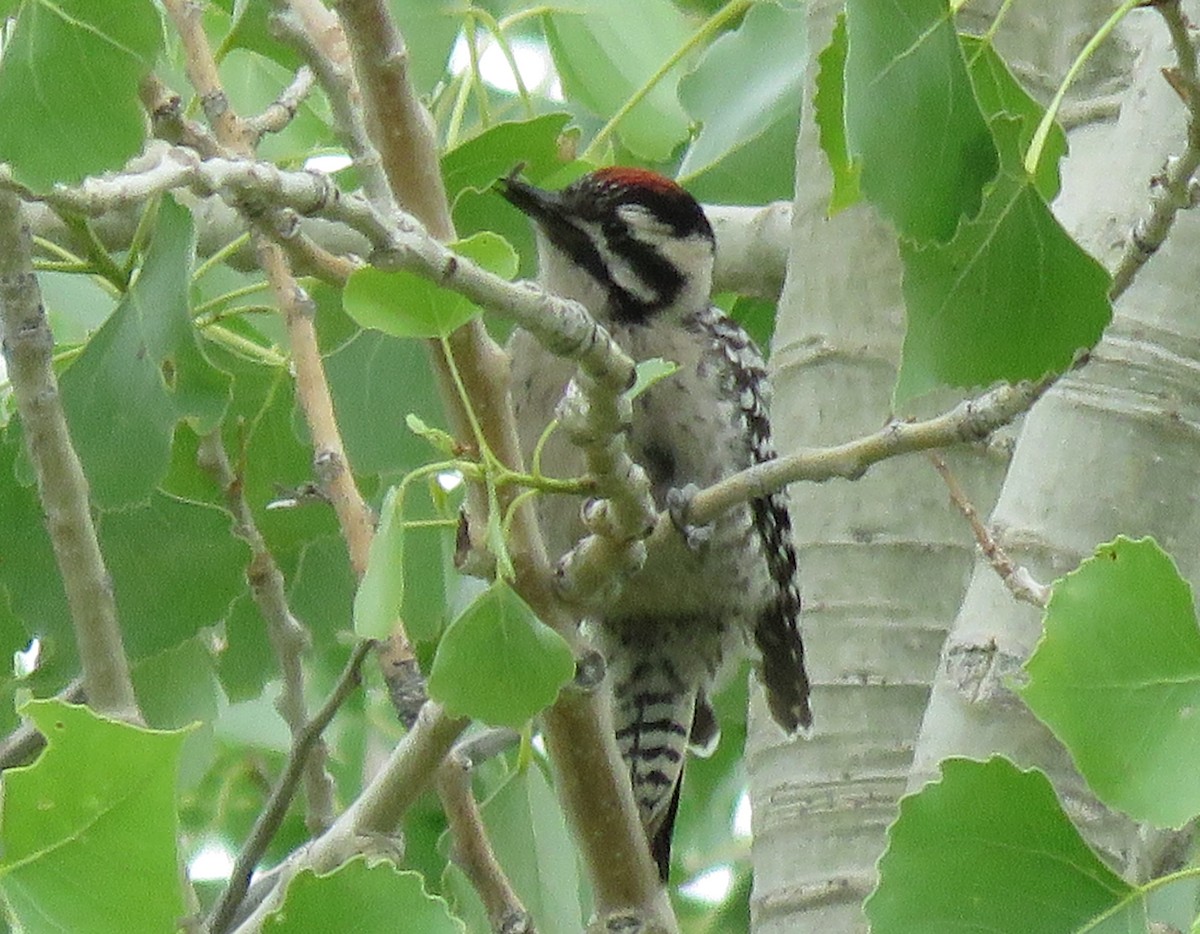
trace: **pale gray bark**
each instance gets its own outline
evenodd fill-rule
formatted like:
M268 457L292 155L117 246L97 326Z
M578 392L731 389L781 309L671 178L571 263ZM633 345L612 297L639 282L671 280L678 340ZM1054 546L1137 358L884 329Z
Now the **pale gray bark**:
M1072 569L1099 544L1119 535L1152 535L1176 558L1184 575L1193 578L1200 567L1196 464L1200 461L1200 322L1196 309L1200 217L1184 212L1166 242L1116 304L1114 320L1086 366L1065 378L1031 411L1015 449L1013 462L991 520L1009 554L1047 583ZM1178 837L1151 832L1100 806L1072 767L1068 754L1007 688L1002 675L1016 672L1041 633L1041 613L1015 602L986 565L979 562L947 646L918 743L912 778L914 786L935 775L938 761L949 755L985 756L997 752L1047 771L1077 825L1113 866L1135 882L1159 872L1174 859ZM1086 112L1087 96L1117 93L1121 106L1118 118L1084 123L1070 132L1071 154L1064 166L1064 191L1054 207L1071 234L1112 269L1135 223L1148 212L1151 178L1162 172L1168 156L1185 148L1186 109L1160 72L1175 63L1167 30L1153 10L1133 12L1110 43L1078 103ZM1040 26L1042 47L1027 51L1047 81L1112 9L1107 2L1056 4L1057 22ZM1011 23L1014 42L1045 15L1044 9ZM988 667L973 663L985 655L993 656ZM1186 4L1194 21L1199 10Z
M904 792L915 739L944 637L957 609L970 572L974 544L965 523L948 507L946 489L928 461L919 455L882 463L860 481L793 486L791 494L805 604L803 626L814 691L814 729L811 738L786 742L757 703L752 709L747 752L754 823L752 929L767 934L864 931L861 902L874 885L875 868L898 797ZM874 431L888 418L904 327L900 264L894 234L866 203L827 220L831 175L819 146L810 103L816 56L827 44L840 2L814 0L809 7L809 90L799 143L790 259L774 342L775 420L780 451L844 441ZM957 450L950 458L955 473L982 510L989 509L1006 462L1001 450Z
M747 750L755 828L753 918L755 932L865 931L860 901L870 892L898 795L932 775L943 756L1002 754L1047 768L1086 834L1133 879L1161 869L1180 841L1132 825L1095 805L1060 747L1000 681L1023 661L1041 629L1039 611L1016 601L985 561L972 566L973 543L932 470L920 457L886 463L859 482L794 487L792 494L806 603L805 635L815 688L813 737L785 743L759 707L754 708ZM1086 367L1069 377L1033 410L1020 434L1012 467L992 519L1003 543L1047 583L1116 534L1155 534L1188 573L1197 567L1196 482L1200 330L1194 304L1199 219L1186 215L1119 304L1116 321ZM791 253L774 348L777 429L781 451L842 440L876 429L887 415L903 331L900 268L893 234L866 205L826 220L830 175L808 111L799 142ZM1112 268L1134 223L1150 208L1150 181L1185 144L1185 108L1159 72L1173 63L1167 33L1156 12L1136 11L1085 68L1064 110L1073 145L1056 211L1074 237ZM1057 4L1016 4L998 39L1001 52L1035 95L1047 100L1084 43L1115 7L1110 1L1076 0ZM983 452L960 452L951 465L981 513L987 516L1004 464ZM814 56L826 45L839 2L810 3L810 46ZM946 629L953 622L953 635L937 663Z

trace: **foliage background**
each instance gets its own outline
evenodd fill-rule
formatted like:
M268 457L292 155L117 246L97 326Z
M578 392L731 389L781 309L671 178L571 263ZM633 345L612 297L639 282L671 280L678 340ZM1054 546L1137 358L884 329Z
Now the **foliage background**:
M1076 161L1115 147L1106 126L1127 134L1125 163L1102 204L1087 206L1080 187L1101 184L1063 159L1069 137L1051 123L1044 150L1029 164L1046 102L1071 58L1003 52L1004 36L1050 34L1033 13L1004 4L1007 31L993 45L991 9L882 3L572 1L539 8L524 3L390 3L406 42L414 86L435 124L447 197L458 237L497 231L517 250L516 275L534 275L532 237L490 184L520 162L532 183L555 187L592 165L632 162L678 177L701 199L719 205L793 201L790 241L764 247L742 295L718 296L767 346L775 336L776 418L784 451L866 436L893 414L938 412L966 392L1067 369L1080 348L1093 348L1091 363L1068 373L1006 445L970 450L951 461L982 511L998 496L996 536L1044 585L1056 581L1044 616L1018 604L981 559L964 602L973 547L936 474L925 464L890 461L871 483L795 487L820 723L813 737L784 744L755 714L744 759L746 672L730 672L718 704L725 731L713 758L690 761L678 829L671 890L682 930L751 929L750 838L731 832L749 772L755 805L755 930L854 930L906 783L937 782L906 801L867 914L877 931L964 929L982 918L1006 931L1141 930L1152 920L1191 928L1196 915L1186 827L1200 809L1190 713L1200 671L1192 593L1159 543L1190 568L1194 441L1191 321L1161 297L1193 268L1176 238L1173 263L1145 264L1168 234L1197 160L1195 49L1177 4L1132 13L1071 87L1078 117L1070 137ZM297 407L287 332L236 221L192 192L140 200L101 218L29 204L64 411L84 470L146 732L42 701L20 708L50 738L47 752L30 768L6 774L0 885L10 916L25 930L163 930L190 909L175 877L198 853L239 849L264 807L295 740L276 704L283 693L276 648L245 581L250 549L230 532L228 501L200 460L204 437L217 429L306 633L303 657L307 709L316 710L352 655L356 578L331 510L305 497L313 476L309 429ZM137 82L152 66L198 119L184 47L162 9L132 2L100 16L86 3L1 2L0 155L16 184L37 192L116 168L140 150L147 127ZM303 280L353 476L370 503L439 455L409 424L448 429L420 342L364 325L353 287ZM66 688L80 670L74 632L13 400L0 444L0 640L19 657L0 704L6 730L18 728L18 705ZM424 794L403 816L403 870L354 861L332 879L297 878L274 925L318 930L354 916L359 930L414 911L430 912L421 930L488 929L468 879L446 859L450 845L437 797ZM475 795L497 857L541 931L577 931L591 908L581 866L536 741L483 762L473 773ZM428 671L447 626L463 617L482 586L454 572L454 521L462 490L415 482L398 517L412 526L404 536L402 614ZM270 23L270 4L217 2L203 8L204 27L233 109L260 114L284 93L302 59ZM372 663L324 735L334 804L340 810L404 734ZM257 156L292 170L342 150L320 87L307 94L281 131L264 136ZM554 71L529 87L483 80L478 58L543 53ZM1051 23L1076 50L1134 4L1081 4ZM284 858L320 829L299 800L289 810L262 857L266 867ZM1106 520L1061 529L1086 508L1066 495L1086 477ZM699 899L687 884L718 869L727 885ZM778 326L769 280L788 252ZM370 255L364 242L335 230L336 252ZM528 670L522 657L500 658L510 685ZM1010 911L1015 891L1055 910ZM1148 94L1170 117L1137 120ZM222 882L195 879L206 908ZM354 167L335 174L344 190L361 182ZM1110 487L1063 452L1085 454ZM1087 119L1099 89L1116 98ZM1079 400L1126 392L1120 406ZM421 293L438 316L445 293Z

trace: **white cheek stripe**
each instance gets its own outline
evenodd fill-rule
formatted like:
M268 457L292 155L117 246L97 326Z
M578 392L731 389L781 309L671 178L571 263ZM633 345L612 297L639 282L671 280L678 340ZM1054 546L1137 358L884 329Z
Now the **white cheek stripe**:
M598 242L596 246L608 270L610 276L614 283L628 292L641 302L651 304L659 300L661 296L647 285L625 258L612 252L603 242Z

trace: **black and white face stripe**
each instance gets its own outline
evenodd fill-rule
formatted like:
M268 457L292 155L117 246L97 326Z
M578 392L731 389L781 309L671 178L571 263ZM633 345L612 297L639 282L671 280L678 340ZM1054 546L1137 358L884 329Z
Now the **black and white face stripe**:
M537 222L547 240L602 286L609 297L613 319L629 324L645 322L655 313L676 303L687 284L687 272L700 256L710 262L714 244L712 230L697 202L675 183L654 173L633 169L603 169L586 176L559 192L547 192L511 178L501 182L500 193Z

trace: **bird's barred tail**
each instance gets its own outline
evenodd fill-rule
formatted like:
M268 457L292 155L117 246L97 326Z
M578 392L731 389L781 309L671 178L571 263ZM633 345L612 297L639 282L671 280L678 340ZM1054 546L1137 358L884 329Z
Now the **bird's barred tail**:
M633 794L661 879L665 882L669 871L671 834L678 802L679 786L690 734L696 697L696 687L687 684L667 654L638 654L629 667L621 665L619 659L609 659L613 677L613 713L618 747L628 767Z

